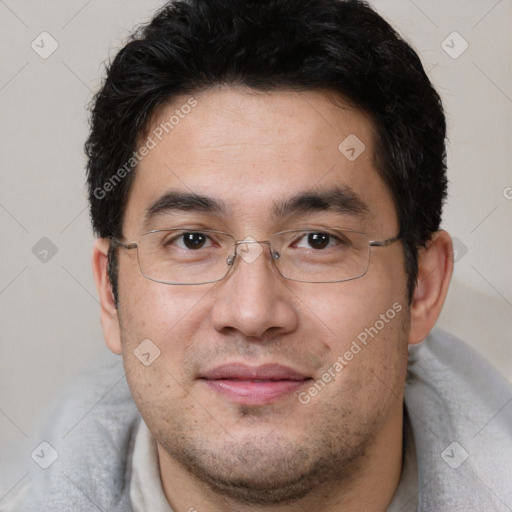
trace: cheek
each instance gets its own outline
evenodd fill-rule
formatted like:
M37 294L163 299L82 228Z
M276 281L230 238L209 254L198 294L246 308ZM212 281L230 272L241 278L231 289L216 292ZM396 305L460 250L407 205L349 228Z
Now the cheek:
M172 404L185 403L185 399L190 390L190 384L184 370L183 363L202 318L198 313L204 296L209 292L204 290L181 287L179 291L168 285L154 282L133 275L124 277L119 306L124 367L129 386L136 404L149 424L158 419L154 418L156 410L161 417L161 411L165 408L167 418L160 418L165 422L176 412Z
M382 261L375 264L363 278L317 289L313 288L299 295L306 306L307 316L304 322L315 322L318 327L321 340L328 348L328 359L317 377L324 380L335 378L335 383L320 401L336 400L336 394L340 392L361 396L375 395L387 403L393 402L393 397L401 396L407 363L408 317L408 308L405 299L405 285L406 281L400 257L393 261Z
M194 401L188 399L189 389L177 370L164 361L162 355L148 366L144 365L134 357L124 356L124 361L127 381L134 401L146 423L153 432L168 431L176 421L184 415L186 416L194 407Z
M139 268L132 265L121 271L119 280L120 314L125 341L131 344L147 339L152 340L161 350L165 350L169 343L169 339L177 339L175 333L186 327L192 328L195 312L210 289L203 287L192 287L167 285L146 279L140 272Z
M132 288L132 293L124 293L120 311L123 358L128 381L136 402L140 409L150 415L152 410L159 410L169 402L170 396L174 404L185 398L191 387L190 370L185 363L190 354L198 353L194 344L196 339L201 339L203 351L209 337L209 333L204 324L208 315L205 310L209 289L202 287L180 287L178 290L170 285L152 282L142 278L148 283L140 282Z
M405 299L402 286L396 286L389 282L389 278L373 279L369 275L362 279L331 285L327 285L320 290L296 291L304 305L305 323L311 322L318 326L319 332L323 332L329 341L332 356L336 356L349 349L352 340L359 339L363 342L372 334L376 333L395 337L400 330L403 322L400 313L405 310Z

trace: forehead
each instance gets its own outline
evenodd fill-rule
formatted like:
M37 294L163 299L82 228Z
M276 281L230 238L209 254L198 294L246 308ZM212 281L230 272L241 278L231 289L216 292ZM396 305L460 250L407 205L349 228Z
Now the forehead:
M215 198L224 206L226 215L253 223L262 222L276 210L276 206L299 194L343 187L352 191L369 207L370 221L383 222L388 216L393 222L394 212L391 196L376 170L374 160L374 127L370 118L332 93L320 91L281 91L263 92L243 87L215 87L197 94L177 98L157 111L140 143L150 148L146 155L140 160L131 189L125 214L123 230L137 229L152 205L169 190Z

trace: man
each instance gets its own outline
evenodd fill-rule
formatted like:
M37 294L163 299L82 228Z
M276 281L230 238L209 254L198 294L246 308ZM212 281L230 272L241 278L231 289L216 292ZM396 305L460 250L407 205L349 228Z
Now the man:
M443 333L430 334L443 305L453 268L451 238L440 226L442 206L446 193L445 122L441 104L413 50L370 8L359 1L307 0L259 2L178 0L167 5L118 53L94 102L90 135L86 145L91 215L97 237L91 261L101 303L101 320L107 346L122 357L129 391L117 366L104 365L78 386L53 429L67 432L55 443L60 461L42 475L22 510L245 511L395 511L512 510L510 418L511 387L462 343Z

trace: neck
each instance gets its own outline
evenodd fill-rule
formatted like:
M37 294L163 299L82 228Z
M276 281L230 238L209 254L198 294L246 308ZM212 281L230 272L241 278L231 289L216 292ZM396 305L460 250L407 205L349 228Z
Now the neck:
M267 505L263 506L242 504L215 493L204 483L188 472L158 444L158 449L163 488L168 501L175 512L285 512L311 510L324 510L334 512L358 512L362 510L370 510L374 512L385 512L393 498L399 483L402 469L403 410L402 405L392 414L355 468L352 477L349 481L330 481L320 488L295 502L279 505Z

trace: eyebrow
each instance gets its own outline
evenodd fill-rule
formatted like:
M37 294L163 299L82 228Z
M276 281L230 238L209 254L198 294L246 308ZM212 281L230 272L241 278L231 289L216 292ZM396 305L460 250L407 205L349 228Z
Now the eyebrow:
M363 216L369 212L369 207L351 187L347 186L338 186L322 190L310 191L304 193L300 193L290 198L281 201L276 204L273 209L273 215L277 220L293 214L303 214L318 211L333 211L337 213L354 215L355 216Z
M272 209L272 216L275 220L284 218L293 214L304 214L316 211L326 211L330 210L343 214L362 216L370 211L368 206L349 186L338 186L322 190L310 191L299 193L287 199L276 202ZM144 217L144 223L147 227L153 218L173 212L180 212L189 211L224 215L228 212L225 203L221 200L200 194L175 191L168 191L147 208Z
M149 206L146 210L143 223L147 226L153 218L162 215L173 212L178 212L191 211L209 213L225 213L226 209L225 204L220 200L203 195L192 193L188 193L176 191L168 191L162 196Z

